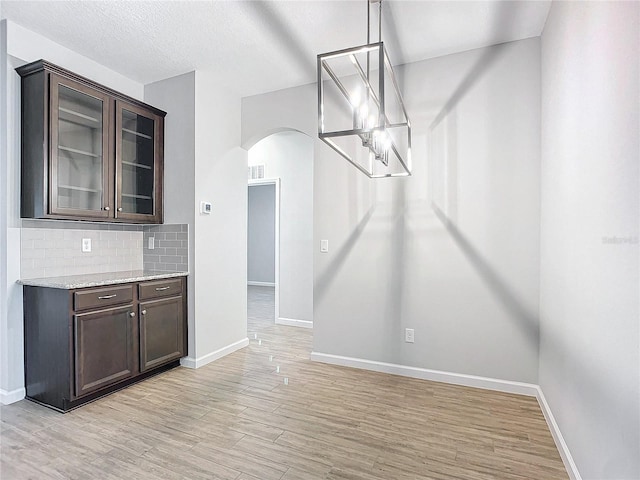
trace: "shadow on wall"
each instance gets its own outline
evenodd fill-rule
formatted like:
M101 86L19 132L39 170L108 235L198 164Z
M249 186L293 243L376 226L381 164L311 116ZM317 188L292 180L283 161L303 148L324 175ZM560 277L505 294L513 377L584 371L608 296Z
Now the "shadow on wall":
M328 288L332 283L333 279L337 276L350 253L358 242L365 229L376 209L376 205L372 205L367 212L356 226L352 232L334 255L333 258L321 274L319 274L314 286L314 302L319 302L323 300Z
M521 321L521 325L529 338L538 338L538 324L537 313L531 312L517 297L515 292L463 234L457 226L458 217L458 121L457 106L466 95L490 70L497 60L505 54L508 44L502 44L484 50L483 54L479 57L449 97L428 127L429 150L428 169L428 185L432 209L447 230L451 237L478 273L510 313ZM496 32L503 30L505 25L513 25L514 16L517 11L514 5L505 2L498 5L494 11L493 25ZM441 183L436 181L439 176Z
M475 63L436 116L428 129L431 131L441 122L466 94L490 68L498 58L502 56L507 47L505 43L491 48L485 49L484 53ZM498 33L506 33L509 29L513 29L519 23L517 17L522 15L522 10L520 10L516 2L500 2L495 5L491 31ZM498 42L493 41L488 44L493 44ZM511 38L514 36L510 35L507 37Z
M456 107L460 101L502 55L506 47L502 44L485 51L463 79L443 106L429 126L428 131L430 159L429 164L428 181L431 198L434 203L439 203L449 220L457 221L458 192L457 187L458 154L457 149L457 112ZM434 181L437 176L443 177L442 190ZM444 142L439 145L437 139L439 131L444 137ZM435 152L436 147L440 147L440 159Z
M501 277L482 256L480 253L449 218L439 209L437 205L432 204L432 208L438 218L447 230L451 237L484 282L501 302L505 308L513 317L518 319L520 323L520 327L524 330L528 338L538 338L538 320L536 315L532 312L519 300L517 295L509 286L508 282Z
M429 127L430 132L434 130L459 102L471 88L476 84L495 62L499 58L503 55L508 45L504 44L486 49L483 55L475 63L436 116Z
M407 182L401 181L393 184L394 190L393 194L394 202L393 210L395 214L392 219L393 223L392 230L391 247L392 253L389 257L389 272L387 296L389 300L386 304L385 318L390 319L390 334L401 331L404 316L403 311L404 300L405 270L407 259L406 255L407 211ZM391 352L394 358L399 358L402 345L398 342L393 342L392 345L395 351Z

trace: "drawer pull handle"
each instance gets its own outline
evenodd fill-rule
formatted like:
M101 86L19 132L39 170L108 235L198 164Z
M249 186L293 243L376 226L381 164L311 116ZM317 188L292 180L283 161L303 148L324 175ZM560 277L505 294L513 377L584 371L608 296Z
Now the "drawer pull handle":
M135 314L134 312L130 312L129 315L129 316L133 318L134 316L135 318Z
M99 296L98 299L102 299L101 300L113 298L117 296L117 294L113 294L111 295Z
M147 312L146 309L143 309L141 312L142 315L146 315Z
M162 291L167 290L171 288L170 286L167 286L163 287L158 287L154 289L157 291Z

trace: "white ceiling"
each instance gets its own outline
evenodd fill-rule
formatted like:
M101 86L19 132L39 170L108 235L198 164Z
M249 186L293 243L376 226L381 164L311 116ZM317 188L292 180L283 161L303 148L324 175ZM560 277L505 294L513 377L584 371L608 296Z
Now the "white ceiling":
M217 69L220 73L220 81L244 96L315 82L315 62L317 54L366 43L366 0L310 1L62 1L20 1L2 0L2 17L13 21L141 83L149 83L197 69ZM394 64L401 64L481 47L540 35L550 7L550 1L427 1L385 0L383 4L383 38Z

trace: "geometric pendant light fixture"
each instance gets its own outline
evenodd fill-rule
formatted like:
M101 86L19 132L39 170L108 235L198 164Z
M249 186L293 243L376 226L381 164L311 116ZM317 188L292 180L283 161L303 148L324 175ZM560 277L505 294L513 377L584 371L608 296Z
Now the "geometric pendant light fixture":
M367 44L317 55L318 113L318 137L327 144L364 174L371 178L411 176L411 126L391 63L381 38L382 0L367 0ZM370 44L371 8L378 6L378 42Z

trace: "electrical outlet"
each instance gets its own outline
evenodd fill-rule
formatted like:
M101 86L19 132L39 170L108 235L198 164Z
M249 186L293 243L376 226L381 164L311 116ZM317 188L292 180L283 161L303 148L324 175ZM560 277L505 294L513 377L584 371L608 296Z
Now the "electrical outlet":
M91 239L89 238L83 238L82 241L82 252L88 253L86 252L91 252Z
M414 343L414 329L405 328L405 342L410 343Z
M155 247L154 237L150 237L152 236L148 237L148 248L149 250L153 250Z

